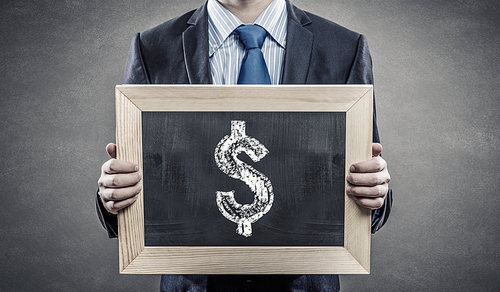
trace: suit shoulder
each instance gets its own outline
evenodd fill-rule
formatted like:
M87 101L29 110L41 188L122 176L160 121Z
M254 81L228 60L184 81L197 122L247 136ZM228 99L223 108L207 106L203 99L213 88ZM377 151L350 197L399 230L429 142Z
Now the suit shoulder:
M344 27L332 21L311 13L304 11L300 18L302 27L308 30L313 37L310 62L309 64L308 83L342 84L347 83L353 83L352 76L353 68L358 68L367 69L371 68L368 49L365 38L360 34ZM359 82L363 84L368 82Z
M189 26L188 21L196 10L196 9L184 14L166 21L156 26L146 30L140 33L140 38L142 43L152 43L161 42L165 38L170 38L177 36L181 36L182 34L187 28Z
M332 21L314 14L305 11L306 15L311 19L311 29L313 29L315 34L321 35L323 40L336 39L341 39L342 41L357 45L361 34L357 32L351 30Z

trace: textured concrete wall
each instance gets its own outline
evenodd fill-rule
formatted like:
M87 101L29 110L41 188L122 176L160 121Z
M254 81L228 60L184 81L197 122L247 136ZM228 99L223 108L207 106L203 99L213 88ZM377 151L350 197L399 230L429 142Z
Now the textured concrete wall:
M395 197L394 211L388 224L372 238L372 275L341 276L342 291L498 291L500 287L500 226L499 173L500 123L498 89L500 38L499 1L461 0L370 1L364 0L314 1L294 0L297 6L330 19L367 36L373 58L380 132L390 170ZM104 145L114 140L114 85L120 84L127 53L132 35L191 9L199 7L204 1L128 1L103 0L71 1L9 1L0 3L1 87L0 110L1 163L0 248L3 262L0 268L0 291L158 291L159 275L118 275L117 241L108 239L97 220L94 208L94 197L100 166L107 158Z

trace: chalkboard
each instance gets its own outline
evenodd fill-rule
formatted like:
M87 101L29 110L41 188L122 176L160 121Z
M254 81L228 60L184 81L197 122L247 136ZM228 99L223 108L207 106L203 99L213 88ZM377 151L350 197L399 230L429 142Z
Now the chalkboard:
M371 85L318 85L313 86L291 85L269 86L241 85L233 86L195 85L122 85L116 87L116 110L117 158L137 163L143 176L143 187L135 203L118 213L120 273L191 274L322 274L369 273L370 259L370 211L360 207L345 192L346 176L352 163L370 159L373 113L373 90Z
M256 245L271 246L312 246L316 245L343 246L345 167L345 113L333 112L191 112L145 112L142 116L143 131L144 191L149 195L144 199L145 241L146 246L162 246L169 245L192 246ZM231 133L231 123L235 121L243 121L246 127L245 135L255 138L268 149L268 154L257 162L253 162L244 151L237 155L240 159L267 177L271 184L274 197L271 208L257 221L251 224L252 234L246 237L236 233L237 224L225 218L218 208L216 201L216 192L234 190L236 202L240 204L253 204L255 194L244 181L230 177L218 167L214 153L221 139Z

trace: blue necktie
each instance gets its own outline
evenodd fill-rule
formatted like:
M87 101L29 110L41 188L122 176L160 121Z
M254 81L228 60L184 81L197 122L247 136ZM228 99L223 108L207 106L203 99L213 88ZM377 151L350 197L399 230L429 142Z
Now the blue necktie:
M244 25L235 29L235 32L243 43L246 49L245 55L241 65L237 83L240 84L271 84L270 76L261 49L265 38L268 32L263 28L257 25Z

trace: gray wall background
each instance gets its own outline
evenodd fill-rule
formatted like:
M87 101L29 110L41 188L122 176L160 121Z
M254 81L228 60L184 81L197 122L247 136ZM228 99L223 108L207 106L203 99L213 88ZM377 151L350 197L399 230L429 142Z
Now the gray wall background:
M321 1L294 0L297 6L330 19L367 36L373 58L380 132L395 194L395 206L390 222L372 238L372 274L341 276L342 291L500 291L500 251L499 172L500 125L498 87L500 68L499 1L464 0L448 1L443 0L383 1L353 0ZM107 160L105 145L114 140L114 86L120 83L132 35L201 5L203 0L141 1L90 0L84 1L26 1L2 0L0 7L1 78L0 131L1 191L0 214L0 291L158 291L159 275L119 275L117 240L109 240L98 222L94 209L94 197L101 164Z

